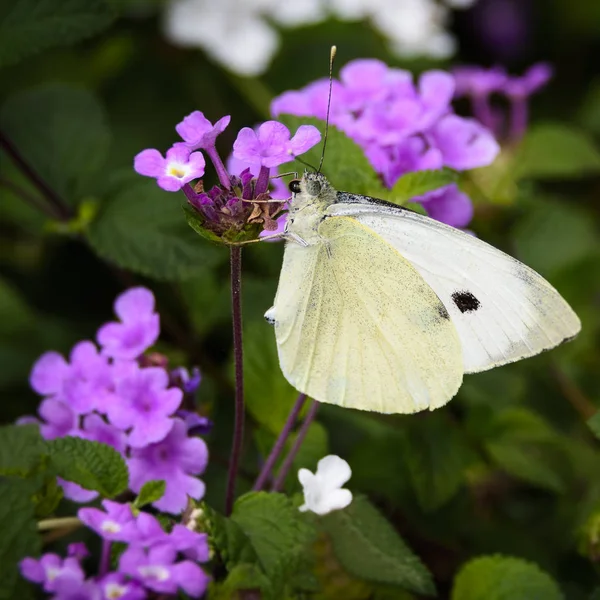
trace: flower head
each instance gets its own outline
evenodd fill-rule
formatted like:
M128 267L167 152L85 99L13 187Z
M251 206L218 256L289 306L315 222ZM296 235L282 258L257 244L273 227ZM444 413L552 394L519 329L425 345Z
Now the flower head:
M134 168L139 174L156 178L159 186L166 191L178 191L187 183L194 179L200 178L204 174L205 160L201 152L192 152L183 144L174 146L168 150L164 158L158 150L152 149L146 149L137 154L134 159Z
M320 515L324 515L334 510L338 510L346 507L352 502L352 493L341 486L351 478L351 469L346 461L335 455L328 455L318 462L315 475L307 469L299 469L298 478L303 488L304 496L304 504L300 507L300 511L310 511Z
M128 504L123 504L105 499L102 503L105 511L94 508L84 508L79 510L78 515L79 519L88 527L93 530L104 539L114 541L131 542L135 540L137 536L137 530L131 508Z
M78 560L71 557L64 559L57 555L52 553L43 554L39 559L30 558L26 558L21 561L20 566L21 573L24 578L35 583L42 584L45 592L52 592L56 590L57 581L62 577L77 581L83 581L84 575Z
M532 65L521 77L509 77L505 87L506 94L510 97L524 98L529 96L538 91L548 83L552 77L553 73L552 67L547 63L539 63Z
M158 338L160 329L159 315L154 311L155 300L151 291L141 286L127 290L117 298L114 305L114 309L121 322L109 322L99 329L97 336L98 342L102 346L104 355L120 359L135 359L155 343Z
M185 508L188 496L197 500L203 497L205 488L204 483L194 476L204 472L208 459L208 451L205 443L201 438L189 438L186 425L181 419L173 419L173 426L169 433L162 441L137 449L133 449L129 463L131 489L138 492L146 481L164 479L166 483L166 491L164 496L153 504L157 509L177 514Z

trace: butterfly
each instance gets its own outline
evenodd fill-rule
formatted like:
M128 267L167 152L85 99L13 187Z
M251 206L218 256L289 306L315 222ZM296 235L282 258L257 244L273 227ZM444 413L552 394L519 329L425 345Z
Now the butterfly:
M411 413L443 406L457 393L465 374L480 372L538 354L571 339L581 330L580 320L560 294L539 274L510 256L471 235L400 206L382 200L335 190L323 174L309 171L289 184L292 195L285 236L286 242L281 273L274 304L264 316L274 327L280 365L285 378L297 389L319 401L357 409L387 413Z

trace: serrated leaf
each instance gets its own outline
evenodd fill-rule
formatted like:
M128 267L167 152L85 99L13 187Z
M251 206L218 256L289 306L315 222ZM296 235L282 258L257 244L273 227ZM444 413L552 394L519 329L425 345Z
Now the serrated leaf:
M407 173L400 177L384 198L395 203L404 205L413 198L424 195L429 192L453 183L457 181L457 173L449 169L444 168L440 170L432 170Z
M250 543L265 574L273 584L285 586L287 576L296 571L309 544L314 540L316 533L309 521L287 497L280 493L251 492L240 497L235 504L231 519L249 539Z
M560 123L546 123L532 126L523 140L516 154L514 163L515 169L515 177L520 178L558 179L576 178L600 172L600 154L593 141L585 132Z
M280 371L276 345L272 327L263 321L247 321L244 330L243 344L244 348L244 372L246 396L246 408L253 417L273 434L278 435L286 421L288 414L298 395L297 391L287 382Z
M361 147L334 126L330 125L328 135L326 152L322 171L337 190L381 198L387 193ZM325 123L318 119L310 117L300 117L289 115L282 115L277 118L288 127L293 135L300 125L314 125L322 134L325 130ZM302 160L317 168L320 162L322 150L322 144L318 144L301 156ZM281 166L281 172L289 171L295 169L301 174L306 166L296 161Z
M61 478L76 483L86 489L99 492L103 497L111 498L125 491L128 486L128 470L122 455L109 445L80 438L67 436L46 442L52 464Z
M63 489L58 483L56 477L52 474L48 473L42 484L33 497L33 501L35 506L35 514L36 518L41 519L46 517L52 514L58 506L63 497Z
M32 497L38 486L38 481L13 478L0 478L0 530L2 534L0 538L0 599L11 600L15 598L24 599L30 597L29 586L19 579L18 562L27 556L38 556L41 550L41 540L37 532Z
M477 558L467 563L456 576L451 596L451 600L563 600L564 596L553 579L535 564L518 558L497 555Z
M139 508L157 501L163 497L166 489L166 484L165 480L151 480L144 483L138 495L133 504L134 507Z
M343 567L353 576L369 581L393 585L425 595L435 595L435 587L430 573L415 554L411 551L397 532L365 496L356 496L346 509L332 512L322 518L320 523L331 539L335 555Z
M29 474L39 465L46 450L37 425L11 425L0 427L0 475L6 476L11 475L25 477Z
M434 511L450 500L458 491L465 478L465 472L474 459L473 451L468 447L459 429L442 413L429 413L418 419L405 420L406 430L402 440L404 447L403 453L413 489L423 511Z
M162 191L153 181L142 181L128 187L109 199L88 231L88 239L92 247L101 257L122 267L156 279L175 281L192 277L213 266L224 254L225 250L207 243L201 239L187 226L177 198L171 193Z
M94 183L108 156L111 140L111 134L104 109L96 97L89 91L64 84L51 84L20 92L8 98L0 111L0 128L37 173L66 203L73 206L83 198L94 194Z
M94 34L107 27L116 16L108 3L103 0L13 0L0 9L0 66L14 63L30 55L52 47L69 45Z
M517 408L506 410L494 415L491 423L487 426L484 441L484 448L494 463L513 476L556 493L566 492L570 468L568 455L565 450L561 436L556 432L538 415L526 409Z
M598 412L587 420L587 424L589 428L595 436L596 438L600 439L600 412Z
M519 222L514 231L514 242L517 249L518 258L544 275L549 276L572 265L590 255L596 251L598 234L591 214L575 206L568 206L553 200L545 200L536 203L531 211Z

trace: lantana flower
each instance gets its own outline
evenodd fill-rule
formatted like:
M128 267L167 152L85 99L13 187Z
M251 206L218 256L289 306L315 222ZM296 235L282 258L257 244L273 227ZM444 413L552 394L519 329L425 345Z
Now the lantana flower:
M341 487L351 478L351 469L348 463L337 455L329 455L318 461L317 470L314 474L307 469L299 469L298 478L303 488L304 498L304 504L298 509L303 512L310 511L319 515L325 515L332 511L342 509L348 506L352 500L352 492Z
M159 186L166 191L178 191L187 183L204 175L205 160L201 152L190 152L185 146L179 145L173 147L168 150L164 158L157 149L146 149L136 155L134 160L135 170L140 174L156 178Z

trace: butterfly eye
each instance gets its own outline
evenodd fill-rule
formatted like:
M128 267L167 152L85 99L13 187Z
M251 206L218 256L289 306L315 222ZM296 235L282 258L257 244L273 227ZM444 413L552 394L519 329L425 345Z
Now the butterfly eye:
M289 189L292 193L297 194L301 192L300 181L301 180L296 179L292 180L289 184Z

